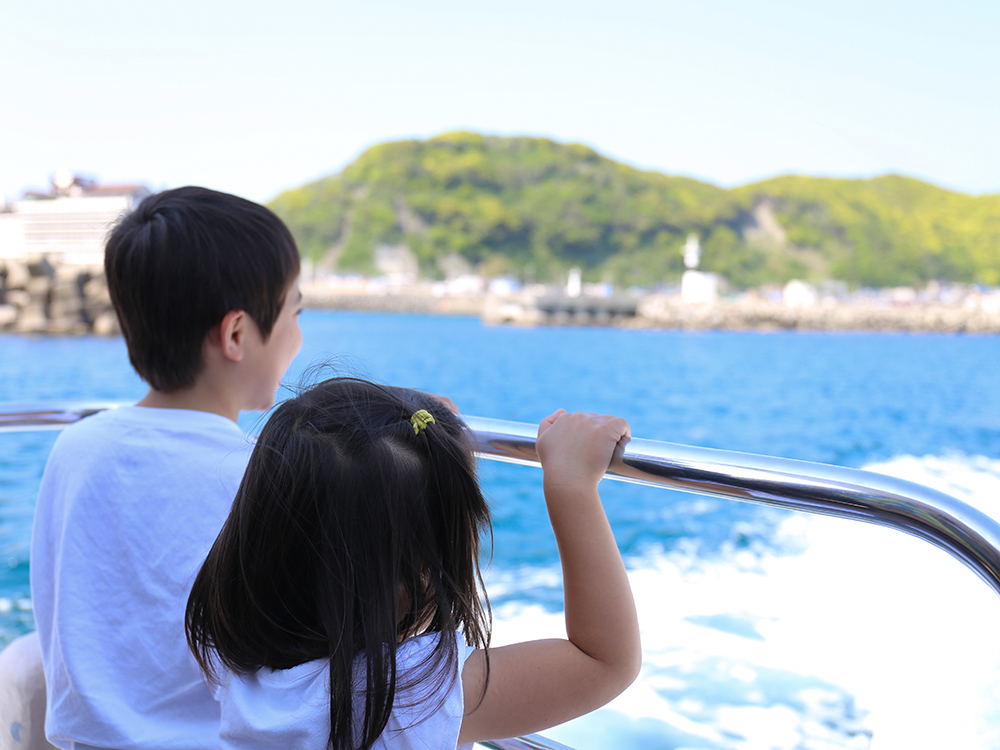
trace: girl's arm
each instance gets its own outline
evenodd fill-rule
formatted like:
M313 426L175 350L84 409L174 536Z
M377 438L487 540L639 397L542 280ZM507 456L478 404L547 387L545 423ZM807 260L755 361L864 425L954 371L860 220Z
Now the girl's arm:
M618 695L635 679L642 661L636 612L624 566L596 489L620 441L629 438L629 427L625 419L559 410L541 422L537 448L543 468L545 497L562 564L567 639L530 641L490 650L490 670L485 695L482 691L486 673L484 652L478 650L469 657L462 673L466 710L460 734L460 743L509 737L539 731L592 711Z

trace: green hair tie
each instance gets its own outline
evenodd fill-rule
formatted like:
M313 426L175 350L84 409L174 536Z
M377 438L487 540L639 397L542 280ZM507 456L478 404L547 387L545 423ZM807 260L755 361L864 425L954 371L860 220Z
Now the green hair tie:
M422 409L415 412L410 418L410 422L413 426L415 434L418 435L427 428L428 425L436 422L433 416L427 411Z

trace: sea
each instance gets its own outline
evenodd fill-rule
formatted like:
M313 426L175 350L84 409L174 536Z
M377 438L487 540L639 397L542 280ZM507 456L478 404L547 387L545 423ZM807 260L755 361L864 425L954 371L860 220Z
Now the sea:
M747 750L860 748L892 750L1000 748L1000 598L964 565L924 541L882 527L661 489L604 481L602 496L630 576L639 611L644 657L639 679L621 697L594 713L543 733L578 750L679 749ZM681 332L575 327L488 327L477 319L307 310L301 316L305 345L287 374L279 399L297 386L333 374L357 374L450 397L466 414L532 423L560 407L626 416L636 437L842 465L901 477L939 489L997 516L1000 509L1000 337L826 333ZM534 468L483 461L479 471L494 512L494 539L487 570L496 644L562 634L561 572L541 493L541 471ZM55 338L0 335L0 401L135 402L145 393L119 338ZM33 627L28 574L30 529L37 487L56 432L0 433L0 645ZM246 414L240 425L257 432L267 415Z

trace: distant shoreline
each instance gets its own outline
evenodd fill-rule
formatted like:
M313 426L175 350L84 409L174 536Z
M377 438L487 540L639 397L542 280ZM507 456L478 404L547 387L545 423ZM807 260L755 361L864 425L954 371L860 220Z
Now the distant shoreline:
M482 294L444 294L428 281L392 287L366 282L353 287L319 282L302 282L304 305L309 308L411 314L478 317L487 324L589 326L607 326L634 329L758 331L839 331L937 333L1000 335L1000 294L975 294L953 303L912 299L901 304L885 299L816 300L814 305L800 306L749 296L706 303L683 303L678 295L652 294L635 297L568 297L548 289L540 296L521 291L505 296ZM101 267L50 264L42 259L32 263L17 263L7 260L0 271L0 333L67 335L115 335L118 329Z
M498 318L490 312L511 302L506 299L486 295L465 297L407 293L363 294L320 291L305 286L303 303L307 308L410 314L476 316L491 324L531 325L606 326L635 329L757 331L762 332L783 330L845 332L1000 334L1000 305L989 306L934 303L914 303L896 306L871 302L822 303L811 307L793 307L765 300L720 300L713 303L691 304L669 295L651 295L637 299L636 315L587 319L583 316L533 315L521 299L518 303L525 311L523 317Z

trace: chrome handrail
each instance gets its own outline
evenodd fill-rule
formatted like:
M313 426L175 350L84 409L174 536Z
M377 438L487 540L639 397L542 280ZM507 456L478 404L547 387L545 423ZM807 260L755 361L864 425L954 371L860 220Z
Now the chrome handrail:
M632 438L612 463L605 478L647 485L660 486L691 493L738 500L874 523L906 532L938 546L965 563L1000 595L1000 524L985 513L949 495L909 481L862 470L803 461ZM536 428L529 424L467 416L463 417L475 435L477 454L485 458L521 464L539 465L535 448Z
M485 741L476 744L496 750L572 750L572 748L536 734L527 735L508 739Z
M49 403L23 402L0 403L0 432L9 432L51 430L60 430L81 419L116 406L108 403L66 406Z
M867 471L810 462L633 438L614 460L606 478L670 489L864 521L900 530L930 542L958 558L1000 594L1000 524L985 513L949 495L912 482ZM484 458L528 465L540 465L535 448L536 428L529 424L462 415L474 435L476 454ZM50 404L0 404L0 432L60 428L112 405L58 406Z

